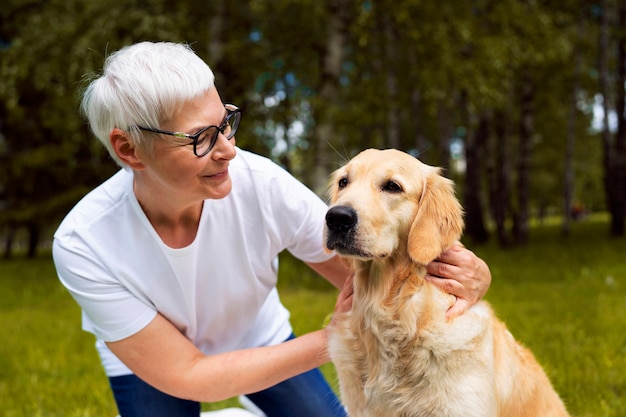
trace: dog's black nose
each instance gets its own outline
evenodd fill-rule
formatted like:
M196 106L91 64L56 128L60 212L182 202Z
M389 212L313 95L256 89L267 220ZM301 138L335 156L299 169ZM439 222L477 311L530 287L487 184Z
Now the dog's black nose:
M336 206L329 209L326 215L326 223L329 230L336 232L346 232L355 226L358 219L356 211L353 208L345 206Z

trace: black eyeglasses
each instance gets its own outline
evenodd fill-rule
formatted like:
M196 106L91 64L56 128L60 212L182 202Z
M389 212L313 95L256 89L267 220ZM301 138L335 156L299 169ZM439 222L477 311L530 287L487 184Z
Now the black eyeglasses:
M220 132L229 140L234 136L238 128L241 119L242 111L234 105L230 104L224 104L227 114L220 126L209 126L202 129L196 133L191 135L186 133L168 131L137 126L138 129L145 131L173 136L180 138L186 138L192 140L194 154L199 157L206 156L213 148L217 141Z

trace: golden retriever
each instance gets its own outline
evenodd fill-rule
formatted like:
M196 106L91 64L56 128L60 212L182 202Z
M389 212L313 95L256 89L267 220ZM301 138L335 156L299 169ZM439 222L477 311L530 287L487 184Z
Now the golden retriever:
M395 150L370 150L362 152L333 174L330 189L331 206L327 212L325 234L326 247L352 262L355 271L353 307L351 311L340 316L329 340L329 352L337 370L342 401L351 417L418 417L422 416L461 417L547 417L568 415L563 403L531 352L516 342L503 323L498 320L487 303L482 301L460 316L446 319L445 315L456 299L425 281L425 266L461 237L463 226L462 209L454 194L452 181L440 175L440 169L423 164L408 154Z

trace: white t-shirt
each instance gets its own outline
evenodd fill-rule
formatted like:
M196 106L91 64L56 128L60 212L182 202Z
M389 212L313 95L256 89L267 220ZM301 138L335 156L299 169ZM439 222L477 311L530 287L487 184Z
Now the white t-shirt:
M221 200L205 200L196 238L187 248L173 249L164 244L141 209L133 192L133 175L131 171L121 170L82 199L64 219L54 236L53 255L59 278L83 310L83 328L96 335L98 348L107 375L115 376L133 373L109 351L104 342L121 340L136 333L150 323L158 311L168 319L206 355L239 349L280 343L290 335L289 313L281 303L276 289L278 256L285 248L302 261L323 262L333 256L323 250L322 232L326 206L322 200L284 170L266 158L239 149L229 168L233 184L232 192Z

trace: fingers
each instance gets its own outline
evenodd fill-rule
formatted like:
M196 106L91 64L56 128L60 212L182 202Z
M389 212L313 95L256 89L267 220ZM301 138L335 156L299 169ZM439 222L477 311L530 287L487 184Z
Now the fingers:
M444 263L453 265L461 267L467 267L475 265L477 257L472 251L459 244L455 244L455 245L444 251L437 259L437 261Z
M484 261L460 244L456 244L448 250L444 251L438 259L427 265L427 274L426 279L444 291L457 297L457 302L448 310L447 317L454 317L464 312L484 296L491 282L491 275L488 267Z
M458 298L463 290L463 285L458 280L451 278L444 278L444 277L427 274L425 277L426 280L432 283L446 293L454 295Z
M326 335L328 338L328 332L332 330L335 326L337 324L337 320L340 315L351 310L353 301L353 294L354 290L353 285L353 275L351 275L345 282L337 298L335 306L334 312L327 317L324 324L324 327L327 333Z
M457 278L465 272L474 270L476 263L476 257L473 252L470 251L460 244L456 244L445 251L434 261L427 265L427 272L432 275L447 278Z
M353 280L354 276L352 274L345 282L337 298L337 301L335 307L335 313L340 313L345 312L350 310L352 306L353 294L354 290L353 285Z
M487 292L490 286L492 277L490 270L487 264L482 259L477 257L477 271L476 273L478 277L476 284L477 285L478 299L482 299Z
M480 299L477 296L478 292L477 290L465 287L458 281L454 279L450 279L427 275L425 279L441 289L443 291L456 297L456 301L446 312L446 318L449 319L453 318L462 314Z
M469 309L471 305L470 303L465 300L458 298L455 304L447 310L446 315L446 319L450 320L451 319L455 317L459 316Z
M462 268L456 265L446 262L441 258L428 264L426 269L428 274L435 277L450 279L456 279L461 278L464 274Z
M481 298L486 291L487 286L488 287L480 276L459 268L457 272L446 277L429 275L426 276L427 281L431 282L445 292L452 294L459 298L465 299L474 302ZM446 270L451 271L452 267Z

